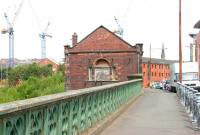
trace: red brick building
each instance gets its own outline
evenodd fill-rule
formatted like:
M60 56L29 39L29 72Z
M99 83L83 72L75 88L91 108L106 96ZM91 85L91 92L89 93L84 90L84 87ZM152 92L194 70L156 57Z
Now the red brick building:
M100 26L87 36L79 42L77 42L78 38L76 32L72 37L72 48L68 45L65 46L65 52L66 74L66 87L69 89L77 89L112 83L120 81L124 81L128 80L126 76L140 72L140 65L141 57L143 53L142 48L142 44L138 44L133 46L125 41L103 26Z
M147 58L143 57L142 60L142 65L143 81L143 86L146 87L144 88L149 87L149 86L151 82L159 82L163 80L169 80L170 78L170 64L174 63L175 62L177 61L167 60L165 60L153 58L151 58L151 62L150 63L150 58Z
M37 63L41 66L52 65L52 71L55 72L59 69L58 68L59 64L53 60L46 58L44 59L42 59Z

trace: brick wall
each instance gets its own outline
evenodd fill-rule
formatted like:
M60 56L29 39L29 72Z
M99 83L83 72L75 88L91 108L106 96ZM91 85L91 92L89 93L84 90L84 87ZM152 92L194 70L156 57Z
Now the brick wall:
M89 87L103 84L114 83L120 81L124 81L128 80L127 77L128 75L137 73L138 57L142 57L138 54L143 54L138 52L139 49L136 47L131 45L122 39L118 37L110 31L101 25L100 27L95 30L85 38L81 41L71 48L69 46L65 46L65 51L66 73L66 87L68 87L68 89L77 89ZM90 67L94 67L95 63L95 62L100 59L105 59L110 64L110 68L114 71L115 79L114 81L102 81L104 82L89 81L89 71L88 71Z
M37 63L42 66L50 65L48 64L52 65L52 71L55 72L59 69L58 68L59 65L51 60L47 58L41 60Z
M150 80L148 80L151 79L151 82L159 82L163 80L163 77L165 80L169 80L170 78L170 65L168 64L164 64L164 67L163 64L157 63L152 63L151 66L151 73L149 70L148 65L150 64L146 63L142 63L142 67L143 79L143 85L146 89L147 86L148 88L150 84ZM148 72L150 76L150 78L148 76Z
M111 63L112 61L115 67L115 77L117 81L124 81L128 80L127 77L128 75L132 74L137 73L137 56L136 54L126 53L112 53L106 54L98 53L96 54L92 53L88 53L86 54L72 54L69 56L68 67L67 75L69 80L68 81L68 85L70 89L78 89L87 87L91 86L95 86L95 81L94 83L88 82L89 80L88 72L88 68L92 65L99 59L105 59L109 61Z

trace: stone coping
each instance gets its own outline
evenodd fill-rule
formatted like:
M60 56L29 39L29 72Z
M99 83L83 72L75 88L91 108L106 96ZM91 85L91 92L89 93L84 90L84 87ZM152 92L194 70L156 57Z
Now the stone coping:
M5 114L14 112L39 106L49 104L49 103L53 103L62 100L67 99L78 96L86 94L92 93L103 90L116 87L127 84L135 82L142 81L142 79L138 79L134 80L122 82L111 84L100 86L95 87L87 88L76 90L72 90L65 92L43 96L33 98L22 100L15 101L6 103L0 104L0 116Z
M92 80L88 80L85 82L119 82L119 80L112 80L104 81L106 80L102 81Z

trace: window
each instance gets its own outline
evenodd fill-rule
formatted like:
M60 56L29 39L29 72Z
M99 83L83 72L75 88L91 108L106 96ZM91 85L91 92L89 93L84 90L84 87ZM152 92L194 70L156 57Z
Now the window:
M98 59L100 60L97 60L95 64L92 67L88 68L88 71L89 81L110 81L115 80L114 71L115 70L111 67L110 66L109 62L107 60L103 59Z
M110 69L108 68L95 68L95 80L100 81L109 81L110 79Z
M111 80L110 75L111 75L110 66L109 68L109 64L106 60L100 59L102 60L98 60L96 63L94 72L95 78L95 80L100 81L107 81Z

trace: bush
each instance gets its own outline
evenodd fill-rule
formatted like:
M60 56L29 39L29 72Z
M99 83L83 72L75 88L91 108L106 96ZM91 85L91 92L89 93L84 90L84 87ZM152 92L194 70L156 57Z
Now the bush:
M41 66L39 66L35 63L31 64L30 64L14 67L16 68L9 69L8 74L8 82L9 86L16 86L22 79L22 81L27 80L31 77L44 77L51 76L52 74L52 66L50 65L39 67Z
M54 74L51 76L38 78L38 77L31 76L25 81L24 81L19 85L15 87L7 88L1 88L0 91L0 103L12 101L17 100L30 98L40 96L57 93L62 92L64 92L64 76L62 73L58 72L59 73Z

